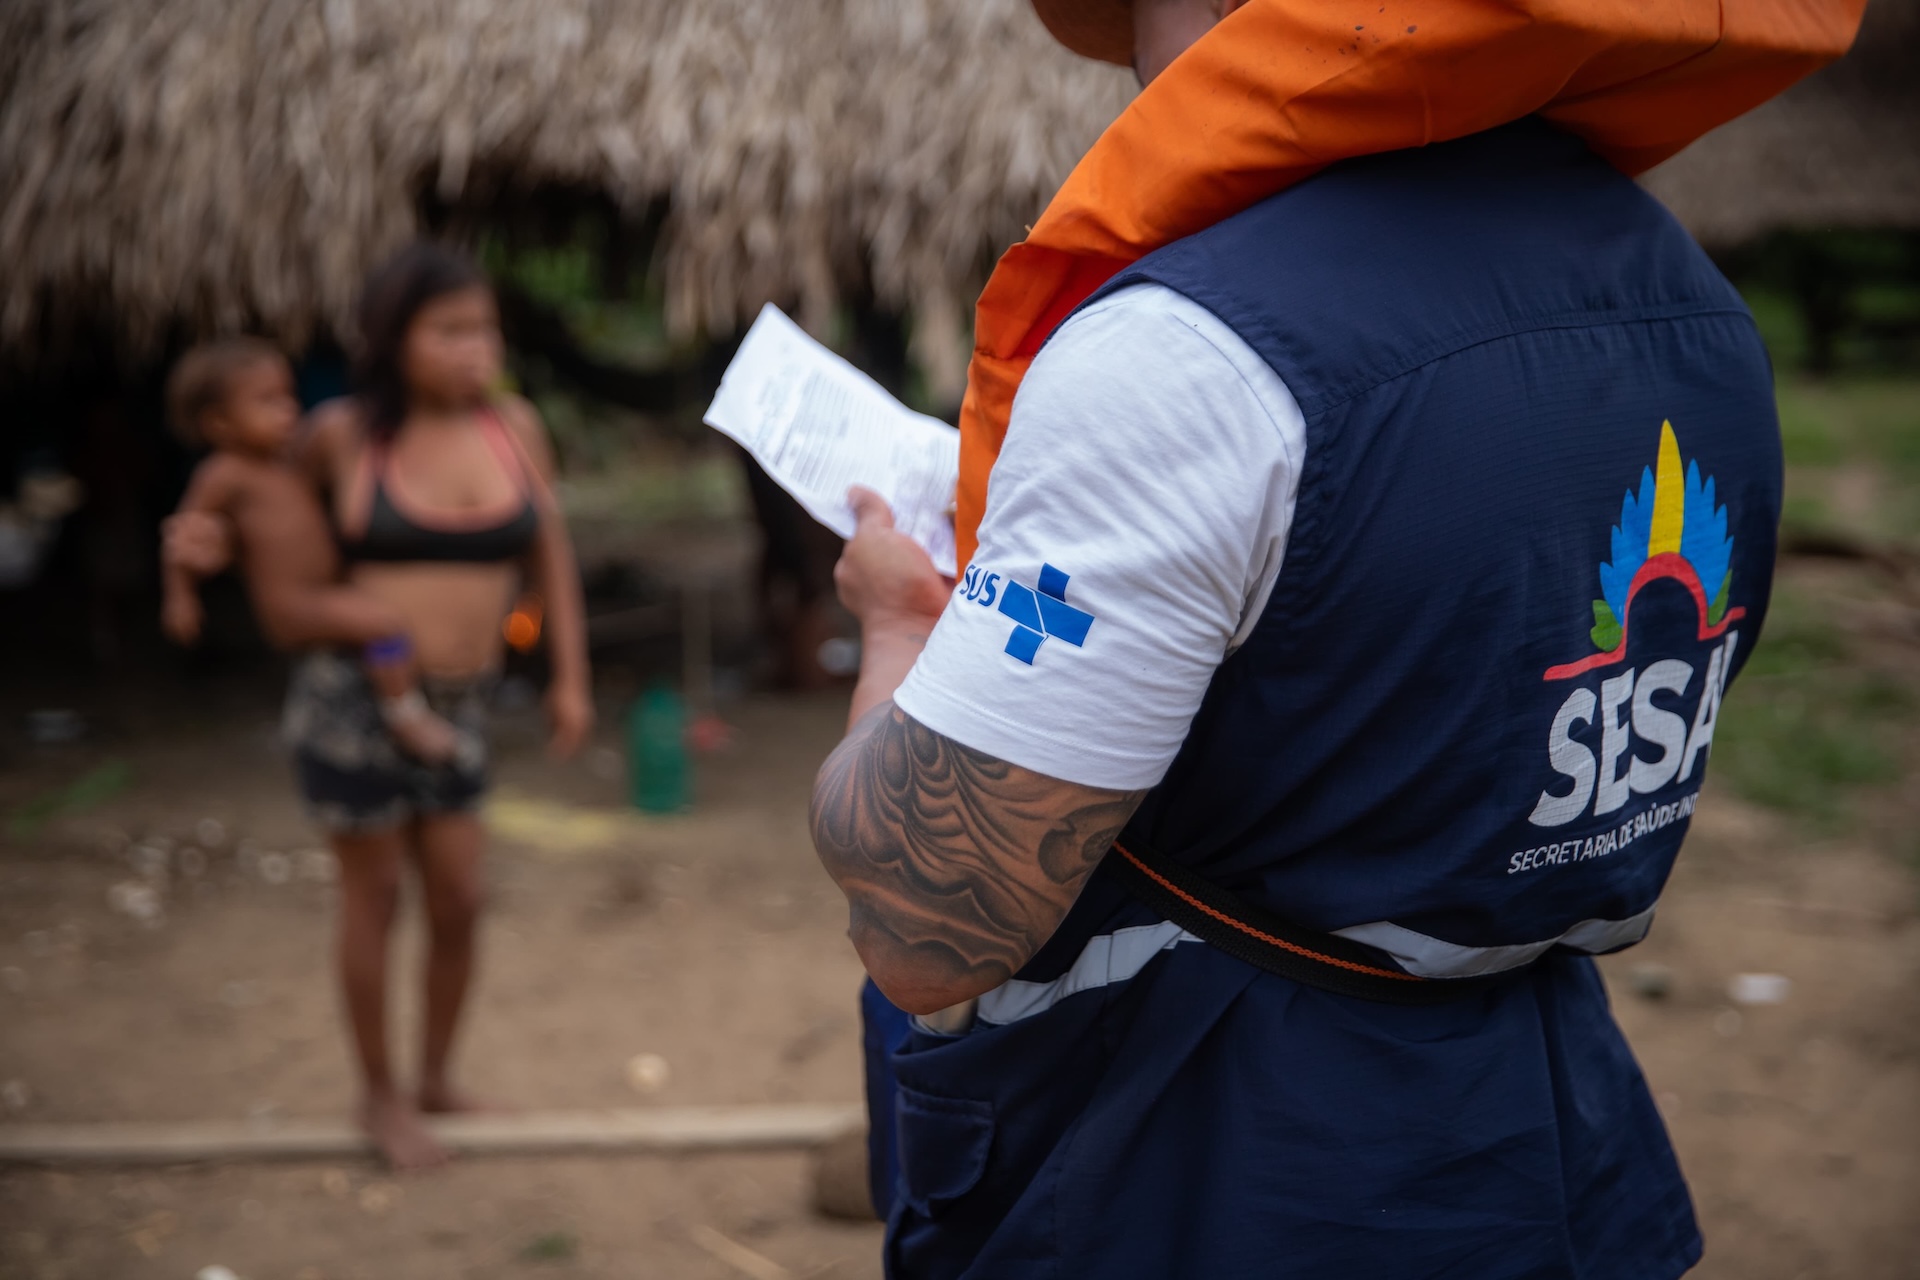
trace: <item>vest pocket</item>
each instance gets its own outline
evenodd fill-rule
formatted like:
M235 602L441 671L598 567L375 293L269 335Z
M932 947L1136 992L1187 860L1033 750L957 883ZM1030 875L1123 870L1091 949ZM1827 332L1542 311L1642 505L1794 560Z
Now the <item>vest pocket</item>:
M896 1098L897 1131L902 1189L907 1205L919 1216L931 1219L978 1184L985 1171L994 1135L993 1105L981 1100L944 1098L901 1085Z

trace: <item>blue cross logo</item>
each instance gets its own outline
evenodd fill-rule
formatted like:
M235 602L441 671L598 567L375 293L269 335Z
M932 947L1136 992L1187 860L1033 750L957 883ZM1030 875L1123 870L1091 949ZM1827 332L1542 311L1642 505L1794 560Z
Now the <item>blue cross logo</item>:
M1094 615L1068 605L1065 600L1069 575L1048 564L1044 564L1038 579L1038 591L1016 582L1007 581L1001 594L998 609L1016 623L1004 652L1031 666L1043 642L1050 637L1081 648L1094 620Z

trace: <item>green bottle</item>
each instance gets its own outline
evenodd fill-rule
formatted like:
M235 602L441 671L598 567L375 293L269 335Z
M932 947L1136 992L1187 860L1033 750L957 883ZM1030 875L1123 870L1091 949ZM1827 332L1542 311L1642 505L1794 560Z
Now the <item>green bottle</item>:
M685 740L686 710L682 698L669 684L662 682L648 687L634 704L628 719L628 756L631 801L636 808L649 813L672 813L690 808L691 773Z

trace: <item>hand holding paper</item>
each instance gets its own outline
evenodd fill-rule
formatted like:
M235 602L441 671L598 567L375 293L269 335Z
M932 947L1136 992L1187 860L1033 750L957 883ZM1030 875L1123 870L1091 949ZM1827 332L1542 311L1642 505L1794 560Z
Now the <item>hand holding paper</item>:
M855 514L846 496L851 485L862 485L885 498L896 527L925 549L939 571L950 577L956 572L951 506L958 469L958 432L939 420L907 409L872 380L815 341L770 303L760 313L728 368L704 421L744 445L758 462L817 519L845 539L855 532Z
M923 633L947 606L953 584L928 568L922 549L898 530L887 504L875 491L855 485L849 496L858 523L855 535L849 539L835 571L836 588L845 607L868 627L878 621L906 621Z

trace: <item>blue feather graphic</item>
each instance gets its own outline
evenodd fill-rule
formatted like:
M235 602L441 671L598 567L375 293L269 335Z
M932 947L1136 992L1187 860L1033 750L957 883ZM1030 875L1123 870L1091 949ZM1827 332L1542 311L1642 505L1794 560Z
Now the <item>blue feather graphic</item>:
M1703 482L1697 460L1688 465L1684 495L1684 519L1680 550L1683 557L1693 566L1705 591L1711 599L1727 574L1733 544L1727 533L1728 519L1726 507L1715 505L1715 481L1709 476Z
M1635 575L1647 560L1654 503L1655 479L1653 468L1644 468L1638 498L1631 490L1624 495L1620 521L1611 531L1611 560L1599 567L1601 591L1616 619L1625 620L1627 592Z

